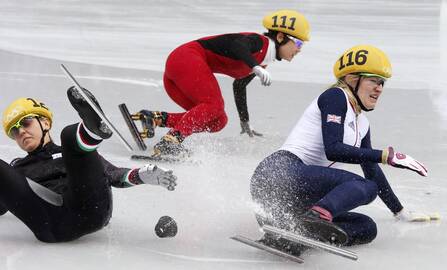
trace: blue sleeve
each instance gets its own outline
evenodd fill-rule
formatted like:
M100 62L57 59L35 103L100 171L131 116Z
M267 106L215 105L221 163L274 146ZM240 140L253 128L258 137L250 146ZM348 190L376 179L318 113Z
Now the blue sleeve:
M377 163L381 162L382 151L371 149L359 148L349 145L343 143L344 131L344 125L347 109L347 103L345 95L341 89L337 88L332 88L325 91L318 99L318 106L321 112L322 132L323 139L326 157L332 161L347 163L360 164L364 162L369 161ZM328 121L328 115L335 118L341 121Z
M381 199L390 210L394 213L399 212L403 207L397 197L394 193L385 176L383 172L377 163L371 162L365 162L361 164L361 165L365 178L373 181L377 184L378 188L378 194ZM371 145L370 134L370 130L362 141L361 148L372 149Z

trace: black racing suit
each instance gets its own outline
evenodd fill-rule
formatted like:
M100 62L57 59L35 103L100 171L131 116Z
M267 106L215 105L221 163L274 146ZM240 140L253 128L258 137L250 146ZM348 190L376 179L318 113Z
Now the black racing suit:
M24 158L13 160L10 165L0 159L0 215L8 210L28 226L39 240L46 242L59 242L70 241L103 228L108 222L111 217L112 209L112 201L111 186L118 187L125 187L130 186L123 180L129 169L125 168L117 168L106 160L95 151L87 152L81 150L76 141L76 131L77 125L66 126L61 135L62 147L58 146L53 143L48 143L38 151L30 154ZM59 203L46 199L45 193L51 193L61 199ZM44 191L44 197L33 188L37 182Z

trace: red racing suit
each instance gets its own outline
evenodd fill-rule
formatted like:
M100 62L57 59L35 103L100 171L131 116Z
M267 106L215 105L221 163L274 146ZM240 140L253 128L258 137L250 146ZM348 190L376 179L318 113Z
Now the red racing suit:
M166 126L171 128L171 132L178 132L184 138L194 133L207 131L216 132L224 128L228 120L224 108L224 102L221 91L214 73L221 73L240 80L250 75L249 81L255 76L251 76L253 67L262 63L266 55L270 40L265 36L255 33L235 33L207 37L184 44L172 51L167 60L163 79L165 88L170 98L187 111L183 113L168 113Z

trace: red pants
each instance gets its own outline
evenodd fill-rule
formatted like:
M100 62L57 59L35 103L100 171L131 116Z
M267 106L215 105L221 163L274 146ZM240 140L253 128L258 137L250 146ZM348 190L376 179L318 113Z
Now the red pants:
M206 61L205 53L202 47L197 42L192 42L181 46L173 51L169 56L167 60L163 79L165 88L170 98L187 111L183 113L168 113L168 117L166 126L172 128L172 131L178 131L185 138L193 133L204 132L217 132L224 128L228 120L224 108L224 101L216 78Z

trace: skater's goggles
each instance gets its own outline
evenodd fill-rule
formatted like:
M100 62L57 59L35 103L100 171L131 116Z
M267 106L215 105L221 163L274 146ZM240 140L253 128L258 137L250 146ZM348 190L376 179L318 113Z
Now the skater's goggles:
M301 49L304 43L303 41L297 38L287 35L285 36L290 40L294 42L295 46L299 49Z
M381 85L383 88L387 79L383 77L376 74L370 73L358 73L358 75L360 75L364 77L374 78L375 79L374 81L377 85Z
M28 114L18 120L10 129L8 133L8 136L13 139L15 139L19 133L19 130L22 126L23 128L27 128L32 125L33 120L41 116L37 115L38 114Z

